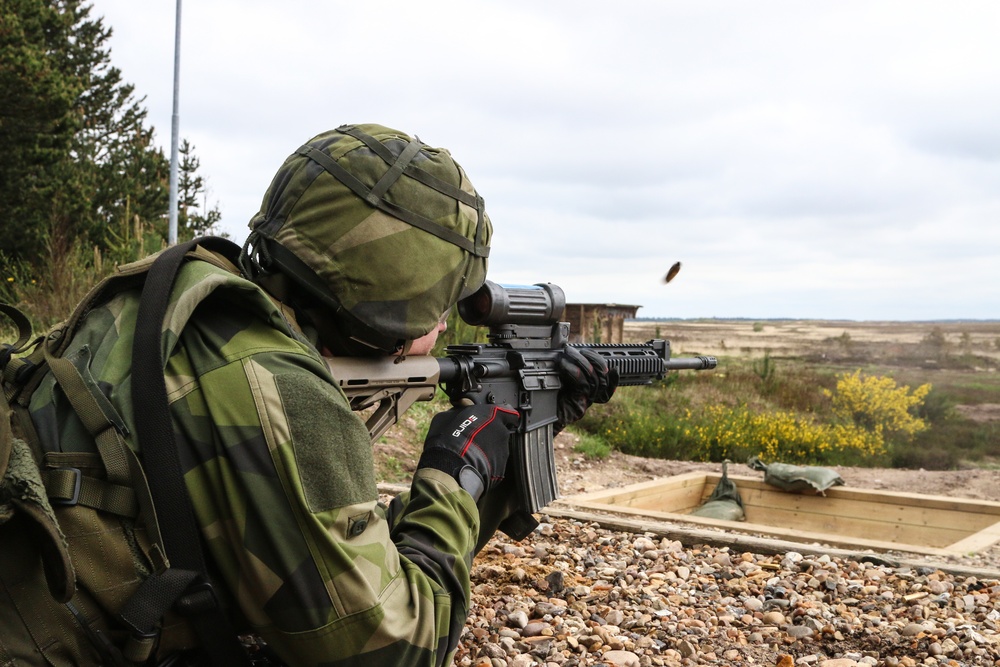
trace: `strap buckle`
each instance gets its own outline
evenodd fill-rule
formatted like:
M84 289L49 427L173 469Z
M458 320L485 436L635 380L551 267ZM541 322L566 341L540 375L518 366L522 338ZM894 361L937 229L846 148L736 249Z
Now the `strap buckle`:
M81 490L82 474L79 468L71 467L52 468L51 472L72 472L74 476L72 494L68 497L62 496L49 498L50 504L54 506L74 506L78 504Z
M174 607L177 612L185 617L202 614L220 608L220 603L214 588L208 580L194 581L175 602Z

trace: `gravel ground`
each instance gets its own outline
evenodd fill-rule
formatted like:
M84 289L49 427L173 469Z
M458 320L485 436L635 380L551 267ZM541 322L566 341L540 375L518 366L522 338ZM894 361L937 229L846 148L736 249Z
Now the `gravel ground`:
M944 559L904 553L862 554L816 545L777 543L763 550L759 536L741 544L736 533L691 529L691 524L666 524L655 534L621 527L629 521L620 517L580 518L554 507L534 534L516 543L498 534L473 563L473 605L454 664L464 667L607 665L611 667L710 665L764 665L770 667L821 667L946 665L955 666L1000 665L1000 546ZM573 452L574 438L565 432L556 440L556 463L563 496L705 469L719 471L720 465L645 459L614 453L602 461L588 461ZM1000 501L1000 470L939 471L836 468L850 486ZM393 453L407 461L412 444ZM748 474L735 465L730 474Z
M942 665L955 666L1000 665L1000 547L943 559L903 553L865 554L813 545L773 544L767 549L739 544L739 537L725 531L691 530L691 524L667 524L656 534L621 528L629 520L611 516L597 521L556 515L556 507L534 534L516 543L498 534L473 563L473 607L455 662L462 667L609 665L614 666L743 665L836 667ZM655 461L615 454L609 459L590 463L573 454L571 441L557 444L557 465L564 496L718 465ZM1000 499L1000 471L901 471L839 468L843 477L856 486L993 500Z
M842 667L857 665L1000 665L1000 579L951 574L932 564L892 566L874 557L873 562L790 551L769 555L701 545L689 545L661 537L602 528L598 523L561 519L544 522L534 534L516 544L498 535L473 562L473 607L455 662L464 667L612 665L626 667L657 665L750 665Z

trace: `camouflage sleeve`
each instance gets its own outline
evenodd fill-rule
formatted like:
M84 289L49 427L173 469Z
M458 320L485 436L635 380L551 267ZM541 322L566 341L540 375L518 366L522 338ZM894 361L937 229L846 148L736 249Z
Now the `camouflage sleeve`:
M412 567L416 567L441 585L451 598L452 611L447 632L443 637L437 653L450 655L456 648L469 611L470 599L470 567L479 530L479 515L470 495L459 488L457 482L449 475L434 469L421 469L416 472L407 501L392 527L391 534L399 552Z
M211 555L246 619L287 663L299 665L351 665L355 664L442 665L450 660L469 610L469 567L478 529L478 514L472 499L448 476L434 471L418 472L409 501L391 529L378 507L371 446L366 431L314 351L263 322L241 321L238 312L192 319L168 365L172 405L187 482Z

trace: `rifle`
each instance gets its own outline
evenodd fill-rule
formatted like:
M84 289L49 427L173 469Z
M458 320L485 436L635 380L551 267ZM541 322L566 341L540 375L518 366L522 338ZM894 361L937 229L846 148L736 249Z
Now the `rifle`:
M569 323L560 321L566 304L563 290L556 285L504 286L486 280L482 288L458 304L459 315L469 325L489 327L488 343L470 343L447 346L445 357L326 358L332 374L346 394L354 411L371 410L365 422L373 443L417 401L432 400L439 384L454 406L472 403L494 403L518 409L521 417L517 431L512 436L512 452L506 475L513 478L517 496L515 513L499 527L514 539L522 539L538 524L531 515L558 498L558 491L553 447L559 390L562 386L557 364L569 336ZM663 378L668 371L685 369L698 370L716 368L715 357L671 358L669 341L656 339L637 344L573 344L599 353L619 374L619 386L646 385Z

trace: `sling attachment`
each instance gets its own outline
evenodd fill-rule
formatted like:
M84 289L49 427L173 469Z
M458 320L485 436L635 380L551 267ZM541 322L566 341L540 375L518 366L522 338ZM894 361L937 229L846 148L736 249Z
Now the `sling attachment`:
M5 344L0 347L0 369L5 369L12 355L20 352L25 349L31 337L32 330L30 322L26 316L17 308L8 304L0 303L0 311L13 321L18 330L19 338L14 344Z
M142 292L133 343L132 390L133 405L146 407L135 412L135 426L145 469L149 472L149 488L157 510L169 564L168 568L149 577L126 604L121 617L133 630L133 643L152 649L158 621L170 607L186 615L213 665L250 665L249 659L210 584L194 511L185 483L175 440L165 381L162 330L174 280L187 253L199 246L231 252L235 247L231 242L216 238L200 238L166 249L149 269Z
M81 505L127 518L134 519L140 514L135 493L131 487L111 483L105 480L85 475L80 468L71 466L56 466L43 469L41 474L51 506L58 507ZM57 458L46 452L45 458L46 466L50 465L50 461Z
M198 617L220 610L219 602L210 584L202 579L198 572L170 567L162 572L153 574L143 582L119 613L119 618L131 631L122 653L130 660L139 663L145 662L154 652L158 643L158 629L161 618L171 608L192 620L197 629ZM236 663L216 663L212 664L240 664Z
M43 476L47 489L52 488L57 504L74 504L80 501L81 494L85 492L85 504L127 516L136 511L147 531L150 545L146 554L155 572L167 567L165 552L154 503L145 474L136 454L123 439L130 433L123 420L97 385L90 373L90 350L86 345L69 357L56 357L46 343L44 351L46 363L61 389L90 435L94 438L106 474L107 480L87 480L85 486L83 476L71 470L44 471Z

